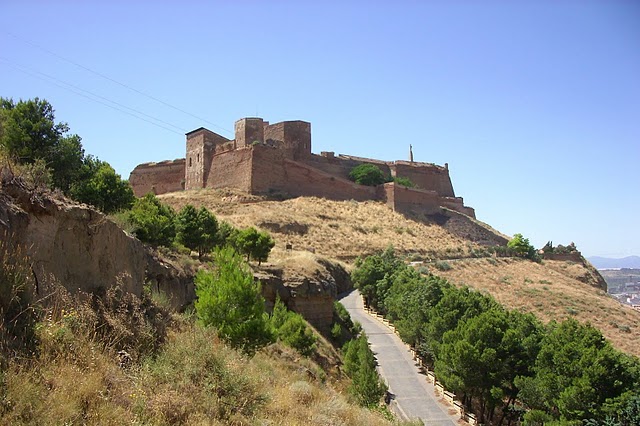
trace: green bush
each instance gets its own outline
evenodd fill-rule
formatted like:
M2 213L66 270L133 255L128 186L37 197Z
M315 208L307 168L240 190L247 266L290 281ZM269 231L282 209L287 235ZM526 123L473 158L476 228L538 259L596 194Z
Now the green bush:
M88 172L86 178L75 182L71 185L70 193L71 197L78 201L92 205L107 214L121 210L128 210L136 200L132 189L127 181L122 179L108 163L97 160L90 159L85 161L95 165Z
M447 271L452 269L452 266L446 261L436 261L434 265L436 269L440 270L441 271Z
M376 186L386 182L385 174L376 166L372 164L365 163L357 166L353 168L349 174L349 179L358 184L370 186Z
M343 348L344 358L344 371L353 380L348 389L351 395L357 400L360 405L368 407L373 407L377 405L387 390L386 386L381 380L376 370L376 363L374 355L368 345L366 336L363 332L357 339L349 341Z
M514 252L517 256L526 258L531 260L538 261L540 260L539 256L537 252L534 247L530 244L528 239L522 236L524 235L518 233L508 242L507 247Z
M316 349L317 338L302 316L297 313L288 310L278 297L274 306L273 312L270 319L270 324L276 337L286 345L295 349L303 355L310 356Z
M207 209L203 206L197 211L194 206L188 204L176 215L176 222L177 240L187 248L197 251L200 258L206 253L210 252L218 244L218 222L214 215Z
M256 260L260 263L267 260L271 249L275 246L275 242L270 235L264 232L258 232L254 227L250 227L238 232L237 234L235 244L239 252L246 255L247 262L252 259Z
M136 237L142 241L154 245L171 246L176 234L174 219L176 214L171 207L162 203L152 192L136 200L129 214L129 220L133 226Z
M403 177L395 177L393 180L396 184L404 186L410 188L415 188L416 186L409 178Z
M233 346L250 353L262 346L272 341L273 337L264 308L264 300L262 296L259 283L255 281L249 267L231 247L217 249L214 253L214 261L217 268L212 272L200 270L195 278L196 296L195 307L198 319L203 325L215 327L218 331L219 336Z

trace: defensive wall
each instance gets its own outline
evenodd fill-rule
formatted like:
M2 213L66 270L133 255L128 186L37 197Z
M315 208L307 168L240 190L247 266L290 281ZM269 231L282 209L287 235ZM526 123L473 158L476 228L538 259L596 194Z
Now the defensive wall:
M475 218L475 213L472 208L464 206L463 199L455 196L449 173L448 164L441 166L429 163L406 161L385 161L346 155L336 155L332 152L323 152L319 155L311 153L311 124L303 121L286 121L273 124L256 117L239 119L235 124L235 138L231 140L202 127L186 134L186 158L167 162L141 164L133 170L129 180L137 197L149 192L162 193L205 188L223 188L230 187L252 194L282 194L288 196L314 196L338 200L381 200L397 211L419 211L428 214L437 213L442 206ZM377 165L387 176L409 178L417 188L408 188L391 182L377 187L358 185L348 179L350 171L356 166L367 163Z

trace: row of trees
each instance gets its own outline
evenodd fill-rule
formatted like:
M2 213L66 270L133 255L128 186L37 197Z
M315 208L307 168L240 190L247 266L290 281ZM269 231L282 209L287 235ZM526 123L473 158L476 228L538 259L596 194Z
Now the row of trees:
M391 248L384 252L359 261L352 275L353 282L363 295L366 302L393 322L403 340L415 347L420 356L434 368L438 380L461 397L464 404L478 413L482 422L489 421L495 424L508 423L522 417L525 425L560 424L582 424L583 420L629 425L640 423L640 413L630 421L619 413L631 412L640 399L640 365L638 360L615 350L597 329L571 319L545 326L532 315L505 309L491 297L465 287L458 288L433 275L424 277L397 257Z
M0 98L0 151L19 167L22 174L29 179L34 186L42 186L60 190L66 195L78 201L93 205L104 212L109 213L130 207L135 198L127 181L122 179L109 164L85 153L80 136L69 133L69 126L65 123L55 121L55 112L49 101L37 99L15 102L11 99Z
M198 252L199 258L216 247L230 246L246 256L246 260L266 261L271 250L276 244L268 233L261 232L252 227L242 229L238 229L225 222L219 222L213 213L203 206L199 210L189 204L185 206L177 213L169 206L162 203L154 194L150 193L135 201L131 209L123 213L135 234L140 240L156 246L160 245L170 247L176 242L190 249Z

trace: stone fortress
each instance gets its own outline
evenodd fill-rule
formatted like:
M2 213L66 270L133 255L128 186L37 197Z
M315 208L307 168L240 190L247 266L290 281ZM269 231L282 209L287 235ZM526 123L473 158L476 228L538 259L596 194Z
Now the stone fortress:
M474 209L463 205L463 198L455 196L447 164L443 166L413 161L396 161L390 162L325 152L318 155L311 152L311 124L303 121L287 121L271 124L261 118L243 118L235 122L235 139L230 140L203 127L194 130L186 134L186 158L138 165L131 173L129 180L136 196L140 197L151 191L157 194L206 188L233 188L250 194L275 195L290 197L313 196L336 200L378 200L401 212L417 212L427 214L437 214L444 207L475 218ZM348 175L353 168L364 163L377 165L386 176L409 178L417 187L410 188L391 182L376 187L360 185L349 180Z

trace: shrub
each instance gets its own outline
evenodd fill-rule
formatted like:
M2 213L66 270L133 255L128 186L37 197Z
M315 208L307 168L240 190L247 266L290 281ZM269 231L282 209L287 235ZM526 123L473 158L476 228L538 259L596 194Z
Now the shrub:
M518 233L508 242L507 247L512 250L518 256L526 258L535 261L539 261L539 257L535 249L523 235Z
M214 215L207 209L203 206L197 211L194 206L188 204L180 211L176 217L176 228L178 241L186 247L197 251L200 258L206 253L212 250L218 242L218 222Z
M409 178L403 177L394 177L393 181L397 184L400 185L410 188L415 188L416 186Z
M252 258L260 263L267 260L271 250L276 244L269 234L257 231L254 227L250 227L238 232L235 243L238 250L247 256L247 262Z
M216 268L213 272L200 270L196 276L195 281L197 299L195 303L196 312L199 320L203 325L215 327L218 331L219 336L235 347L241 348L247 352L252 352L259 347L269 343L272 339L272 335L268 325L268 319L264 310L264 300L261 295L259 283L255 282L252 274L247 265L237 253L230 247L215 250L214 256Z
M436 261L434 265L436 269L440 270L441 271L447 271L452 269L451 265L446 261Z
M278 297L274 306L273 312L270 319L270 323L277 338L285 344L295 349L301 354L307 356L311 355L316 348L317 339L313 332L301 315L295 312L289 311Z
M368 407L372 407L378 404L380 400L387 390L386 385L381 380L376 370L376 362L373 354L368 345L366 336L363 332L358 338L347 343L343 348L344 356L344 372L351 377L352 383L349 387L349 391L361 405Z
M174 221L175 213L172 208L162 203L152 192L136 200L129 214L129 219L135 230L136 237L142 241L154 245L170 246L174 239L176 234Z
M349 174L349 179L353 181L358 184L370 186L375 186L380 184L385 183L386 179L383 172L376 166L372 164L365 163L357 166L353 168Z

